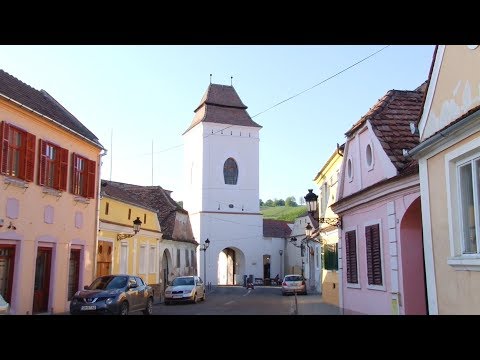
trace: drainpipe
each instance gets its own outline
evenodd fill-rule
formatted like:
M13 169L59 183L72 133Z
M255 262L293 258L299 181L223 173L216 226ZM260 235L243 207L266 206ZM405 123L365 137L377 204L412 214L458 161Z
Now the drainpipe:
M98 189L97 188L96 207L96 211L95 232L94 236L95 240L95 246L93 250L94 252L94 262L93 267L94 271L92 275L92 280L91 278L90 283L96 278L97 268L97 253L99 237L99 224L100 222L99 217L100 213L101 193L102 186L101 185L101 173L102 157L107 155L107 149L102 149L103 153L99 152L97 166L98 170L97 172L99 181L97 185Z

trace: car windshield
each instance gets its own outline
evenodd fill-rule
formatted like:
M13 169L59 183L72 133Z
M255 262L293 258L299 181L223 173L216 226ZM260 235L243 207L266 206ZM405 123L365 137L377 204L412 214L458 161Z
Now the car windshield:
M287 276L285 277L285 281L301 281L303 280L301 276L297 275L293 275L295 276Z
M126 286L127 282L127 277L125 276L104 276L106 277L101 277L96 279L90 286L89 289L92 290L101 290L116 289L123 288Z
M172 286L191 285L194 285L194 279L190 277L188 278L175 278L172 283Z

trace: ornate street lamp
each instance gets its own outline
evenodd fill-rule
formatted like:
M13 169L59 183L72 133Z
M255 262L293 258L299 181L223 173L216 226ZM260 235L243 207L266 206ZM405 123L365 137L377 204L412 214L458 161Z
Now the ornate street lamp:
M204 284L206 284L206 250L208 249L210 242L211 241L207 238L204 243L200 245L200 251L203 251L204 253Z
M322 217L318 218L317 215L317 203L318 197L314 192L313 194L313 189L308 189L309 192L307 194L304 198L306 202L308 211L313 218L320 223L326 223L330 225L342 228L341 218L328 218Z
M134 234L117 234L117 241L132 237L136 235L140 230L142 222L138 216L133 222L133 228Z

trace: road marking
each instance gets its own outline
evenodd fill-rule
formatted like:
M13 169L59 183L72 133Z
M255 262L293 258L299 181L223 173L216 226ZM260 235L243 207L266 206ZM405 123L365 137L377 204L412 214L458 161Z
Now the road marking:
M235 302L236 301L232 300L228 302L223 305L228 305Z
M250 288L247 293L242 296L246 296L250 294L251 290Z

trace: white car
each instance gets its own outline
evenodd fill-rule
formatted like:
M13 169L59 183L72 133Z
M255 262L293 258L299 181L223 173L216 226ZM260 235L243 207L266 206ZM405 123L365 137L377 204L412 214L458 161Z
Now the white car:
M205 301L206 296L205 287L204 283L200 277L196 276L179 276L181 277L176 277L166 289L165 292L165 297L164 304L167 305L171 304L173 302L191 302L195 303L199 300Z
M307 295L307 292L305 280L303 276L301 275L291 274L289 275L285 275L285 276L282 283L282 295L293 294L297 293Z

